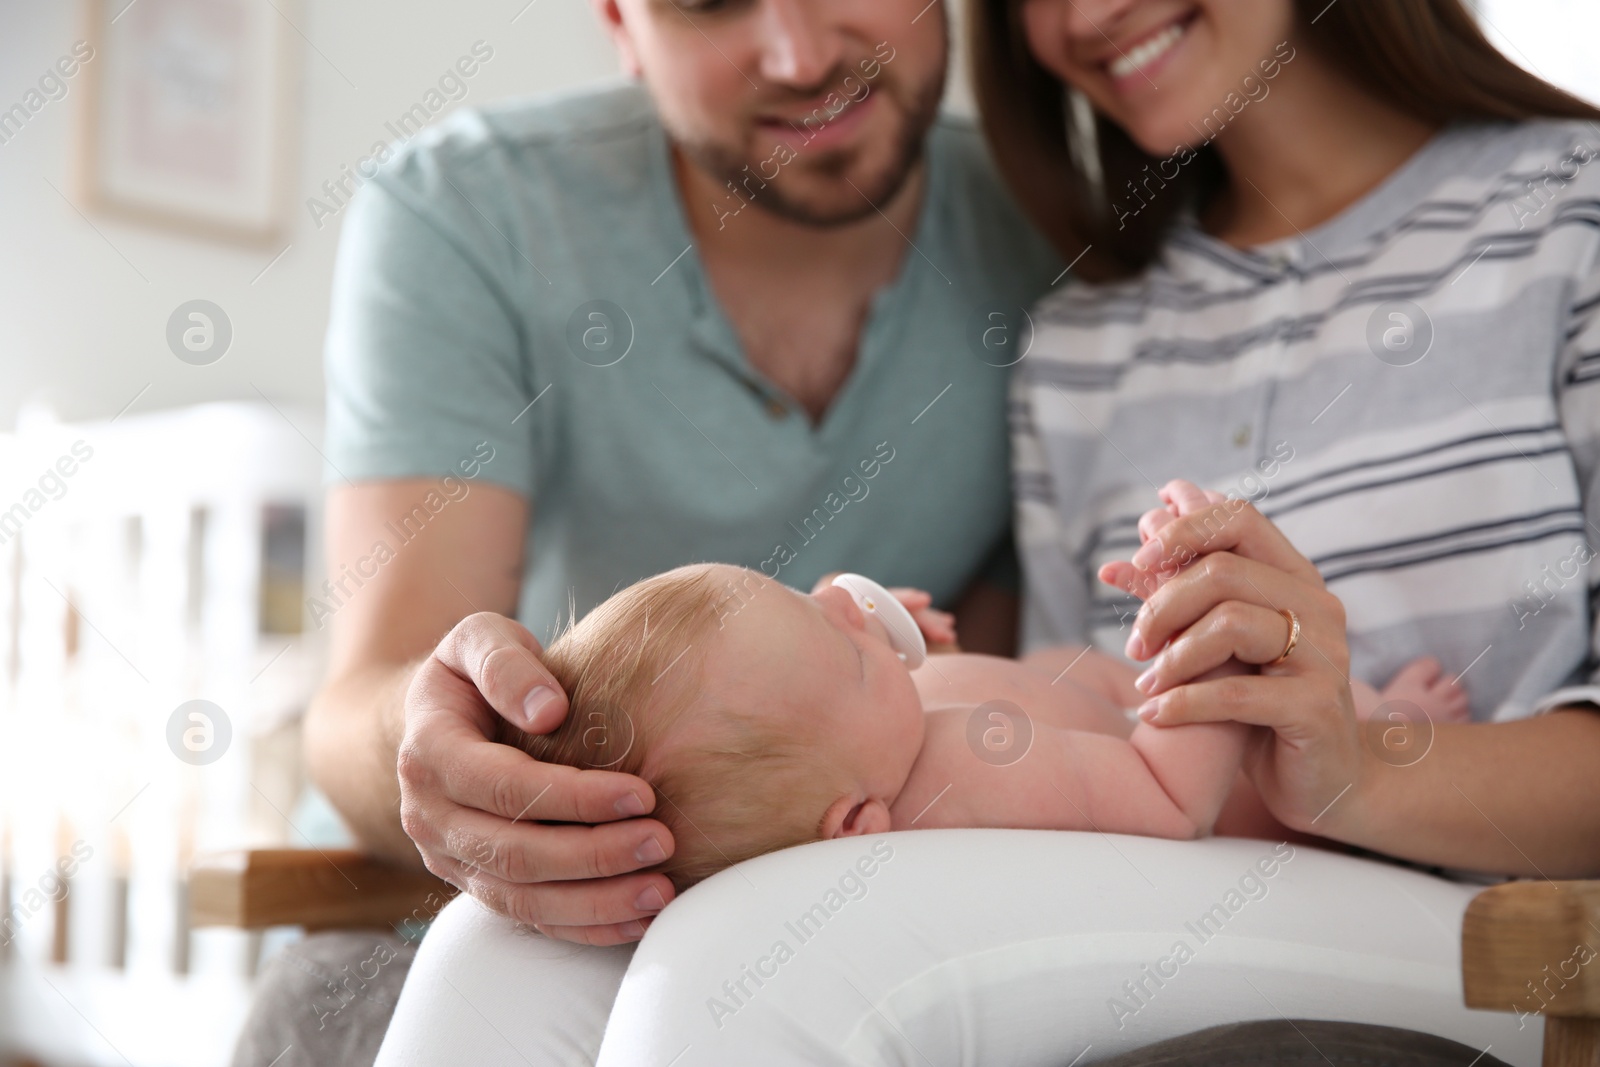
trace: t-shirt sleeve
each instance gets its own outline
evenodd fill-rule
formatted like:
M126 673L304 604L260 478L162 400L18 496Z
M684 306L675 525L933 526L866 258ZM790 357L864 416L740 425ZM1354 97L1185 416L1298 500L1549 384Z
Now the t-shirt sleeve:
M1595 560L1600 528L1600 263L1591 263L1586 273L1578 280L1569 314L1566 345L1556 369L1559 415L1577 473L1590 551L1586 564ZM1584 704L1600 707L1600 628L1596 624L1596 609L1600 596L1595 567L1586 565L1582 573L1587 574L1590 636L1588 656L1569 683L1536 702L1531 712L1537 714L1567 705Z
M326 478L331 483L439 476L461 471L463 462L493 456L479 465L479 477L533 496L538 422L527 410L536 395L518 315L497 257L492 223L477 215L458 188L446 181L427 191L385 183L387 175L366 185L348 207L335 270L325 356L327 391Z

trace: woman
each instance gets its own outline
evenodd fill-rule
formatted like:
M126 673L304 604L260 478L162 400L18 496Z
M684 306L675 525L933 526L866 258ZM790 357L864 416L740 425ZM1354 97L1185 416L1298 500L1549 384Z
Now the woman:
M1590 543L1600 543L1600 167L1600 112L1519 69L1487 43L1461 0L1393 0L1384 4L1293 0L987 0L975 23L975 69L982 115L999 165L1030 212L1076 266L1076 277L1036 309L1033 356L1019 367L1015 409L1019 534L1029 588L1028 644L1090 639L1151 663L1141 715L1161 725L1232 719L1262 726L1248 769L1275 816L1291 827L1429 865L1558 878L1600 873L1600 749ZM1437 726L1395 707L1364 733L1352 713L1349 677L1373 681L1426 652L1468 690L1476 723ZM1096 567L1133 550L1157 484L1177 475L1249 502L1171 524L1111 581L1143 591L1194 559L1145 603L1097 581ZM1262 666L1261 676L1186 684L1230 656Z

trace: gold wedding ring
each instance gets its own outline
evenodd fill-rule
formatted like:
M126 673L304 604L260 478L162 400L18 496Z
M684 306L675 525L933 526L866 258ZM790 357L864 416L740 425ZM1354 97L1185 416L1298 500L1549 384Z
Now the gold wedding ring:
M1279 609L1279 613L1289 625L1289 634L1283 652L1275 659L1265 666L1276 666L1282 664L1290 656L1297 646L1301 633L1301 625L1296 613L1289 609Z

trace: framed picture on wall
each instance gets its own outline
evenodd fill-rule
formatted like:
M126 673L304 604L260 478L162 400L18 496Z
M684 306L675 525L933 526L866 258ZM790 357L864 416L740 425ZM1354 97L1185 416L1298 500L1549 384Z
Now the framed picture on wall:
M79 191L87 206L99 212L210 237L269 244L280 239L288 224L299 36L293 22L299 5L281 0L84 0L93 57L85 66L90 82L83 111Z

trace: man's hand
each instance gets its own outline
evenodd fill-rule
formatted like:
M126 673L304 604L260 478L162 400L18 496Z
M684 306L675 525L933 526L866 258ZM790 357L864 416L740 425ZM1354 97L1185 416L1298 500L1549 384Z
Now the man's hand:
M415 674L405 699L405 732L398 755L402 826L416 844L428 869L495 910L553 936L586 943L608 945L639 939L648 919L671 899L674 889L665 874L626 874L664 859L674 849L670 832L659 821L637 818L655 807L652 787L633 775L539 763L515 747L494 742L496 713L528 732L545 733L559 725L567 713L567 697L540 661L541 646L524 626L503 616L486 612L472 615L455 626Z
M665 875L631 873L672 853L672 836L655 820L625 818L653 810L655 799L649 785L630 775L543 765L516 748L494 742L498 714L526 729L549 731L567 715L567 699L539 659L542 650L528 630L505 616L518 601L528 524L528 501L506 488L481 481L453 484L449 505L362 585L340 585L332 620L329 677L307 710L305 738L308 769L367 852L404 864L421 863L499 912L569 940L606 945L636 939L674 892ZM329 575L361 571L361 561L442 484L435 480L415 479L340 487L330 491L327 517Z

